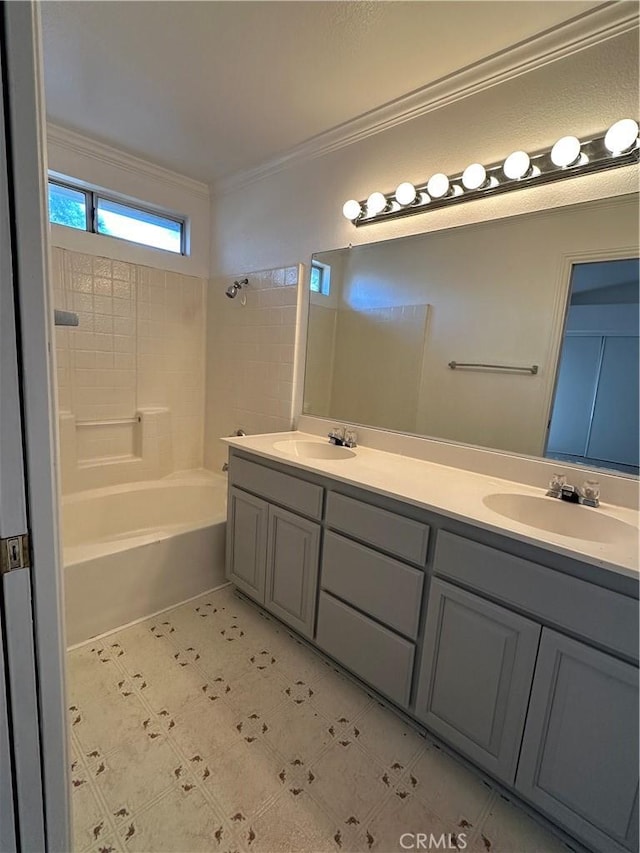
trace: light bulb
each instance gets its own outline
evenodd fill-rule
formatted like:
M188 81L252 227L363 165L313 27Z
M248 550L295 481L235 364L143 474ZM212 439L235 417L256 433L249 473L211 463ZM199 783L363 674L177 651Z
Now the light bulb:
M581 144L578 138L574 136L565 136L558 140L554 145L551 151L551 159L554 164L559 167L568 167L577 163L580 158Z
M429 195L433 198L441 198L447 195L450 186L448 177L442 173L436 173L428 180L427 188Z
M604 144L607 150L614 155L625 153L633 148L638 137L639 129L638 123L632 119L622 119L613 124L609 129L605 135Z
M384 210L387 205L387 198L380 192L374 192L367 198L367 215L376 215Z
M530 169L530 157L525 151L516 151L509 155L506 159L503 166L503 171L507 178L514 180L520 179L526 176Z
M353 221L359 217L362 212L361 204L356 200L352 199L346 202L343 207L342 211L344 216L349 220Z
M395 197L400 205L404 206L412 204L416 199L417 194L415 186L409 182L403 182L396 188Z
M487 180L487 176L485 167L477 162L468 166L464 171L462 177L463 186L468 190L477 190L484 186Z

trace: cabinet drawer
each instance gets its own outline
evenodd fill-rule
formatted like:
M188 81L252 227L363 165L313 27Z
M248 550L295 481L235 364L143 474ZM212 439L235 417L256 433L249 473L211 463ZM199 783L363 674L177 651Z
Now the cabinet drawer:
M429 530L427 525L334 492L329 492L327 498L326 520L330 527L418 565L425 565Z
M526 611L538 620L566 630L634 660L638 660L638 604L636 600L562 573L447 532L440 531L437 538L434 569L435 574L457 581L507 604Z
M319 599L318 622L316 641L319 647L365 681L398 704L406 707L409 701L414 654L414 645L359 613L321 590Z
M322 503L323 491L322 487L242 458L232 455L229 464L229 475L231 483L267 499L311 518L320 519L322 514Z
M322 588L345 600L408 637L415 638L417 633L424 576L422 572L336 534L327 532L324 541L321 581Z

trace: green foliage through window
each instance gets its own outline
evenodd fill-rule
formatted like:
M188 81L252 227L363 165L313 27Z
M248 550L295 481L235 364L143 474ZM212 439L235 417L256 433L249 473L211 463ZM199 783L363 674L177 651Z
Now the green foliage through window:
M108 199L93 191L79 189L50 180L49 185L49 218L51 223L122 239L139 244L180 254L184 252L184 240L185 224L183 220L166 216L129 204Z
M84 192L50 182L49 187L49 217L51 222L82 230L87 230L87 197Z

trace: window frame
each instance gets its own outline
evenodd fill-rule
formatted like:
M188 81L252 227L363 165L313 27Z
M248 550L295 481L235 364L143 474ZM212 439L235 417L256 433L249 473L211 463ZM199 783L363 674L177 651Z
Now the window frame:
M187 218L183 217L136 202L132 202L125 198L99 190L89 188L48 175L47 190L51 184L83 194L85 198L85 214L86 228L82 229L56 222L52 223L49 214L49 223L73 230L118 240L131 245L168 253L173 256L187 257ZM114 203L131 210L162 218L180 225L180 251L176 252L164 248L114 235L106 234L98 230L98 200Z
M309 291L314 297L330 298L331 294L331 266L318 260L312 259L311 264L311 270L318 269L320 272L320 290L313 290L311 287L311 271L309 277ZM322 287L326 280L327 284L326 290Z

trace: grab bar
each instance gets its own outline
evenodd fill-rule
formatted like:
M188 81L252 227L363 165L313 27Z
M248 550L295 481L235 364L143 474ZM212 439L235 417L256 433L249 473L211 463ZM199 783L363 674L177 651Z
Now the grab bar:
M139 415L131 418L125 418L98 420L80 420L76 421L76 427L99 427L106 426L127 425L140 423L141 418Z
M449 368L453 369L462 368L480 368L511 371L524 372L536 375L539 369L538 365L526 366L502 365L498 364L478 363L463 363L454 361L450 361L448 364Z

